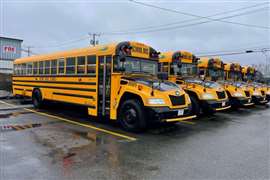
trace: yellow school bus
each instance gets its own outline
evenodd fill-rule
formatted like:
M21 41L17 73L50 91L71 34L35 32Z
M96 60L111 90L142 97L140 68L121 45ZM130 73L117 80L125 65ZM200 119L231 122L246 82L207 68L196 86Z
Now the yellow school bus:
M267 88L265 85L255 82L255 75L256 71L254 67L248 66L243 66L242 69L242 78L248 88L249 91L252 97L252 102L258 105L267 103L268 102L267 93Z
M219 57L215 57L211 58L207 57L201 57L199 61L198 66L200 73L208 78L218 82L223 85L229 98L230 103L233 108L243 107L254 105L251 101L251 97L246 95L245 91L242 87L238 87L234 80L235 80L235 76L239 74L239 72L241 76L241 68L230 63L226 64L223 63Z
M228 98L223 87L217 83L209 80L200 79L197 72L197 59L192 53L185 51L177 51L175 52L165 52L160 54L159 62L160 62L159 68L161 72L165 72L168 74L169 80L178 84L188 93L191 99L192 105L192 112L198 116L202 113L207 114L211 114L217 111L221 111L230 108Z
M77 104L83 106L87 107L89 115L99 117L108 117L105 119L119 120L124 129L131 131L141 131L146 128L149 121L176 122L193 118L190 114L190 108L191 104L189 96L175 84L167 81L162 81L157 78L158 72L158 52L149 46L138 42L128 42L123 42L104 45L48 54L17 59L14 63L13 90L14 95L32 97L33 103L35 107L40 108L46 100Z

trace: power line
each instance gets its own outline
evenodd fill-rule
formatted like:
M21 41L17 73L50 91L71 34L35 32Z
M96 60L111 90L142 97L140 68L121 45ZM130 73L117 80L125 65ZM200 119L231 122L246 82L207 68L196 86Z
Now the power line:
M211 54L197 55L197 57L201 57L212 56L223 56L236 55L245 54L252 53L256 53L261 52L259 53L266 52L270 51L270 48L264 48L260 50L247 50L239 52L222 53L218 54Z
M108 33L110 32L104 33L102 34L106 35L117 35L134 34L139 34L155 32L164 31L175 29L178 29L192 26L197 25L203 24L211 22L212 21L207 20L205 21L204 21L188 24L181 25L168 27L153 29L143 31L139 31L121 32L116 32ZM260 9L258 11L258 9L251 11L238 14L230 16L228 16L220 18L218 19L227 19L231 18L248 14L256 12L261 11L261 9L265 9L266 8L262 8ZM257 26L255 27L265 28L263 29L268 28L270 29L270 27ZM256 25L251 25L245 24L245 25L254 27Z
M236 22L222 20L225 18L217 18L217 19L206 16L202 16L190 13L180 11L171 9L158 6L141 2L140 2L133 0L129 0L129 1L140 5L149 7L159 9L161 10L170 12L184 15L189 16L195 17L197 18L206 19L210 21L208 22L215 21L226 23L238 25L249 27L259 28L264 29L270 29L270 27L260 26L248 24ZM262 4L269 4L269 2L266 2Z
M225 50L208 51L206 52L194 52L194 54L199 54L201 55L206 54L210 54L223 53L235 51L243 51L247 49L260 50L266 48L268 48L264 45L267 44L267 45L270 43L266 42L268 43L262 43L264 44L260 46L254 46L250 47L252 46L247 46L244 48L235 49ZM270 49L270 45L268 46Z
M131 29L121 30L122 31L129 31L140 30L156 28L161 27L165 27L163 26L167 27L168 26L180 24L194 21L197 21L203 18L199 17L196 17L198 18L189 19L180 21L172 22L164 24L154 26L152 25L153 26L140 27ZM269 4L267 3L258 3L260 4L251 5L253 6L248 6L240 8L227 11L225 11L214 14L207 16L205 17L213 17L222 15L230 13L237 12L244 10L249 9L256 7L266 5L264 4Z

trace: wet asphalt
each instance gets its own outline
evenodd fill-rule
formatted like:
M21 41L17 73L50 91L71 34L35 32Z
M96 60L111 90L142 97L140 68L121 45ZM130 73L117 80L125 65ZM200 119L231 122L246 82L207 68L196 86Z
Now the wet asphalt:
M98 130L64 122L59 119L32 112L24 108L33 108L29 103L21 104L16 100L6 100L4 101L16 105L15 107L0 103L0 179L24 179L28 180L57 179L124 179L130 180L137 179L181 179L185 180L202 179L214 180L219 179L270 179L270 165L269 136L270 108L262 106L219 113L210 117L204 117L194 120L190 123L181 123L165 126L158 125L141 134L136 134L125 132L115 123L109 123L105 120L95 119L87 116L85 109L61 104L49 104L42 112L70 119L77 122L91 125L137 139L134 141Z

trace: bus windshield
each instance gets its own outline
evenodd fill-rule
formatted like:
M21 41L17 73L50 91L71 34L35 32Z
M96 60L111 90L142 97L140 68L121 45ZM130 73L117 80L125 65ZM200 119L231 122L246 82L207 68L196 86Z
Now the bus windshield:
M171 74L175 75L188 76L196 76L197 74L197 68L196 64L192 64L183 63L180 67L176 64L172 64L171 67Z
M136 72L141 73L146 73L150 74L157 75L158 66L158 62L156 61L145 59L133 57L126 57L126 59L124 63L125 72L132 73Z
M231 80L240 80L241 78L241 72L231 71L230 71L228 75L228 78Z

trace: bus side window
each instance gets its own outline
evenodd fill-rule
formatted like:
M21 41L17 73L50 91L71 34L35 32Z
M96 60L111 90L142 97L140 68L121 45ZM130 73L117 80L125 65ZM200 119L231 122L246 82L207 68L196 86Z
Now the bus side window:
M45 62L45 74L50 74L50 61L48 60L46 61Z
M14 64L13 74L16 75L18 75L18 71L17 73L18 69L18 65L16 64Z
M87 74L95 74L96 72L96 56L87 56Z
M85 56L79 56L81 57L77 57L77 74L85 74L85 64L86 66L85 61Z
M38 64L39 63L35 62L33 64L33 73L34 75L38 74Z
M62 59L58 59L58 74L64 74L64 70L65 62L63 58Z
M40 61L39 64L39 74L42 75L44 74L44 61Z
M75 57L69 57L67 58L66 59L66 74L75 74Z
M32 75L33 69L32 70L33 66L33 63L27 63L27 75Z
M51 73L52 75L56 75L57 73L57 60L52 60L51 63Z
M26 75L26 64L24 62L22 65L22 75Z

